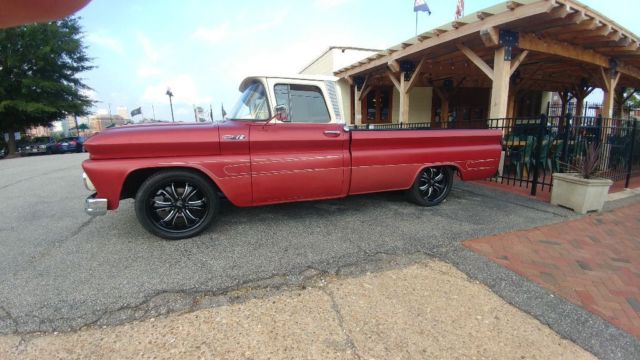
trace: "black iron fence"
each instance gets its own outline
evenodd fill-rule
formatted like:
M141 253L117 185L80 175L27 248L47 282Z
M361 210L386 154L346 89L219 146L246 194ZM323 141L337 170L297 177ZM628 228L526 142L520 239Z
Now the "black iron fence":
M616 181L625 180L627 188L631 177L640 175L640 125L636 119L605 119L601 117L550 117L543 115L537 117L481 120L460 122L451 122L443 126L434 127L429 123L373 124L352 126L352 130L431 129L474 129L483 128L500 129L503 133L503 154L498 175L490 180L510 185L530 188L533 196L539 191L550 191L552 184L552 174L556 172L567 172L576 171L584 160L590 144L596 145L600 152L601 159L598 176Z

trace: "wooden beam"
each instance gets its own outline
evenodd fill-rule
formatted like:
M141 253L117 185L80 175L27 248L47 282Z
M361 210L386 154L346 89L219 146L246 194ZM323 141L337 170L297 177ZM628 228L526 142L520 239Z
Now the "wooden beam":
M610 25L604 24L599 27L600 28L595 29L588 34L591 36L605 36L612 32L612 28Z
M490 47L495 47L499 46L499 29L496 27L489 27L491 28L482 29L480 32L480 36L485 46Z
M482 71L491 79L494 79L494 70L481 58L470 49L462 44L456 44L457 48L470 60Z
M527 5L521 6L512 11L496 14L484 20L469 24L458 29L442 33L437 36L415 44L405 49L394 52L390 55L346 71L339 71L335 73L338 78L361 73L387 64L389 60L397 60L427 49L431 49L435 47L460 38L477 33L480 30L499 26L516 18L522 19L550 12L559 5L554 1L539 1Z
M606 68L609 68L609 58L597 52L567 43L548 39L539 38L532 34L520 33L519 40L519 47L522 49L548 54L555 55ZM640 79L640 70L632 66L619 62L618 70L637 79Z
M523 4L516 1L508 1L506 5L507 8L512 11L516 9L521 6L523 6Z
M554 19L567 17L571 12L571 8L567 5L563 5L554 9L549 13L550 17Z
M405 85L404 92L408 94L410 90L416 85L417 81L420 77L421 72L426 61L425 57L424 59L423 57L417 66L416 69L413 74L412 77L406 86Z
M621 39L622 37L622 33L617 30L614 29L606 36L609 40L613 41L617 41Z
M395 73L400 71L400 65L398 61L396 60L389 60L387 64L390 70Z
M363 87L363 90L360 95L358 99L360 101L362 101L368 94L373 88L373 86L368 86L366 87L367 88Z
M389 78L392 82L396 88L399 92L402 92L402 89L398 80L392 72L387 72L387 74Z
M451 26L455 29L457 29L465 25L467 25L467 23L459 21L453 21L451 24Z
M560 56L604 67L609 67L609 60L606 56L599 54L594 51L589 50L567 43L549 39L540 38L534 35L521 33L520 38L519 45L521 49Z
M529 53L529 51L528 50L524 50L524 51L520 53L516 59L512 61L510 71L510 77L515 72L522 63Z
M349 77L345 77L346 80L349 85L352 86L354 85L353 77L351 76L347 76Z
M483 12L481 11L476 13L476 17L481 21L489 17L494 15L494 14L486 12Z

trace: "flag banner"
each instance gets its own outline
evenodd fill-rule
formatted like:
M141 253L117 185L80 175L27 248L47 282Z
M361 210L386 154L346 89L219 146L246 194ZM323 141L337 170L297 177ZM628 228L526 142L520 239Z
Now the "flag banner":
M141 107L137 107L139 108L134 109L131 111L131 115L132 117L137 115L141 115L142 114Z
M455 18L457 20L463 17L464 15L464 0L458 0L456 9Z
M426 2L426 0L415 0L414 3L414 12L418 12L420 11L427 12L430 16L431 14L431 12Z

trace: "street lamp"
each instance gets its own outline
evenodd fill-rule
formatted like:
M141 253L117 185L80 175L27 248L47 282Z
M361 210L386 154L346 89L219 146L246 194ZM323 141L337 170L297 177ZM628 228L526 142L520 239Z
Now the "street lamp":
M172 122L175 122L173 108L172 101L173 93L172 93L170 88L168 88L166 92L166 94L169 98L171 111L172 118Z

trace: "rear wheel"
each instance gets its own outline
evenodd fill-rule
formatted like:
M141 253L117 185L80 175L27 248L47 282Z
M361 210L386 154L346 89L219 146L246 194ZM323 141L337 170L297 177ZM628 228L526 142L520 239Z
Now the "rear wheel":
M437 205L446 199L451 189L453 181L453 173L450 167L430 167L422 170L418 175L413 185L406 193L409 200L419 205L428 207Z
M136 195L135 205L136 213L140 223L150 232L160 237L170 240L179 240L195 236L210 227L219 209L219 198L210 181L197 173L181 170L174 170L157 173L148 178L141 186Z

